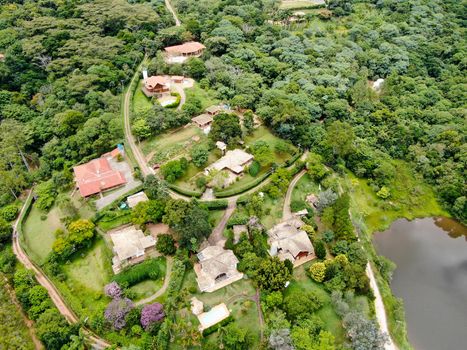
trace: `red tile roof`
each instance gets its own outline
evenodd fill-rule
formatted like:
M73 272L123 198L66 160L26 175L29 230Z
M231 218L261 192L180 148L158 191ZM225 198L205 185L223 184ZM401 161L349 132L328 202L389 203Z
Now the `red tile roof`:
M150 90L154 89L156 86L160 85L164 86L168 84L170 81L170 79L166 77L162 76L152 76L148 78L147 78L144 83L146 88Z
M205 47L204 45L198 42L188 42L183 44L174 46L166 47L165 50L166 52L176 54L186 54L195 53L206 48Z
M105 158L99 158L90 161L90 162L77 166L73 168L75 174L77 186L79 187L80 194L84 197L86 197L100 192L126 183L126 179L122 173L111 168L109 161Z

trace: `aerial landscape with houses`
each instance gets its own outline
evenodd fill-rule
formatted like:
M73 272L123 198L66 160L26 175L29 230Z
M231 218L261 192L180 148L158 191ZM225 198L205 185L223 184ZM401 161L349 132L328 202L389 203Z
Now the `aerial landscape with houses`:
M466 236L467 207L465 189L465 61L461 5L436 0L380 1L321 0L182 0L8 1L0 4L0 322L0 349L113 349L352 350L440 349L438 342L453 350L466 340L460 331L467 312L449 306L449 300L462 301L465 278L452 267L453 291L437 302L453 319L439 337L430 334L439 326L435 309L422 316L423 299L410 293L412 274L405 283L399 282L411 265L435 275L446 269L435 269L419 261L403 266L398 261L405 249L385 236L407 230L399 225L428 225L428 231L447 233L452 241ZM453 253L453 264L461 264L461 254ZM436 240L435 248L446 244Z

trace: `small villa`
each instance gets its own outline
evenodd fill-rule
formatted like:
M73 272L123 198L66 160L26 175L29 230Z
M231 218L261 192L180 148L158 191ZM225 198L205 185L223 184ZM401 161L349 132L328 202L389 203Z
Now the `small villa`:
M225 111L224 107L218 105L214 105L205 109L206 112L210 115L214 116L224 111Z
M238 260L237 258L231 250L226 250L218 246L208 246L196 255L198 256L199 263L194 265L194 270L197 276L198 286L202 292L213 292L243 278L243 273L238 272L237 268Z
M240 175L244 172L245 168L249 166L252 163L254 156L240 149L236 149L227 151L224 156L211 165L205 169L206 174L213 170L219 170L217 171L227 170L235 175Z
M191 119L194 124L200 128L204 130L209 129L207 132L209 132L211 124L212 124L213 120L212 116L208 114L201 114L201 115L194 117Z
M170 92L170 82L171 82L170 78L163 76L151 76L144 80L144 84L142 88L143 93L148 97L156 96L160 96L166 93Z
M287 259L291 261L295 267L300 265L315 258L314 249L307 233L300 228L305 224L300 220L295 218L280 223L268 231L268 242L270 246L270 256L278 256L283 261Z
M73 169L75 177L76 185L82 197L86 197L127 184L127 181L123 172L116 170L112 164L115 163L115 159L123 155L121 148L116 148L111 152L104 154L101 158L94 159L87 163L75 166Z
M168 63L182 63L186 60L191 57L197 57L201 56L203 52L206 47L202 43L191 41L193 42L189 42L179 45L171 46L164 49L166 53Z
M150 235L146 237L143 232L132 225L127 226L121 227L113 230L108 233L113 244L113 250L115 254L112 260L112 266L114 273L120 272L124 267L142 262L145 259L148 252L154 249L156 242L154 238Z

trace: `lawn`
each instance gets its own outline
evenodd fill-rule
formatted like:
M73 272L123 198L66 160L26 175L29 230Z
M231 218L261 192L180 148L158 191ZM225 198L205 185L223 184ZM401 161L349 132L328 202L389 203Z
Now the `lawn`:
M292 192L292 193L291 201L304 201L306 200L306 196L312 193L318 195L319 191L319 187L318 186L311 178L308 174L304 174L301 178L297 183Z
M361 217L365 222L370 232L383 231L395 220L399 218L406 218L410 220L417 217L438 216L450 216L440 206L431 187L424 183L422 179L416 177L408 164L402 161L393 161L396 168L396 174L395 178L389 186L391 193L391 197L385 200L383 200L377 197L374 190L369 185L367 180L358 178L350 172L347 173L343 183L345 187L349 189L351 193L351 209L355 217Z
M111 264L112 252L101 237L97 237L96 241L88 250L84 250L70 262L63 265L63 272L67 279L63 281L54 278L54 282L62 294L73 309L80 317L85 316L89 316L96 312L101 312L101 309L107 305L108 301L103 294L103 287L109 282L112 275Z
M189 155L186 153L195 142L191 139L195 136L199 136L201 140L197 143L207 142L207 136L203 133L201 129L195 126L191 126L184 128L184 127L174 130L165 133L149 139L142 142L141 147L143 152L146 156L151 155L150 164L162 163L174 158L185 155Z
M211 293L202 293L196 288L197 292L189 296L189 298L194 296L203 302L206 307L210 308L221 303L225 303L233 316L236 324L241 327L248 329L253 337L254 346L259 344L260 336L260 330L259 321L256 304L248 298L254 296L256 291L249 279L243 279ZM194 270L191 270L186 274L183 287L191 290L197 287ZM216 343L218 334L214 333L205 340L209 343Z
M143 83L142 80L141 80L133 95L133 111L136 113L143 112L148 110L152 108L153 104L149 98L144 95L141 88Z
M55 205L47 214L38 209L35 204L33 204L29 214L23 225L23 230L24 248L33 261L39 264L45 263L48 254L52 251L52 246L55 240L54 232L58 229L65 229L64 225L61 223L60 218L61 214L59 208ZM45 217L45 221L41 219Z
M131 292L135 293L135 301L151 296L155 293L162 287L166 273L166 261L165 257L163 257L158 259L158 264L160 273L158 280L146 280L139 283L129 288Z
M298 9L307 8L320 5L324 5L324 1L320 0L286 0L281 2L280 8L283 9Z
M283 195L277 199L273 199L268 196L270 195L265 195L264 200L264 207L266 211L269 211L269 213L263 217L261 219L262 224L268 229L272 228L275 225L279 223L282 219L283 212L284 200Z
M274 151L275 144L279 141L283 141L282 139L274 135L267 127L263 126L258 126L260 127L256 128L252 134L245 137L244 140L246 146L250 146L258 141L264 141L270 146L273 153L273 158L272 162L279 164L283 164L287 160L291 158L291 154L280 154ZM290 144L291 152L293 154L298 150L294 146Z
M124 211L118 210L118 216L114 218L108 218L104 215L97 223L98 227L104 231L106 232L110 230L123 225L131 222L131 212L130 210L126 210Z
M324 289L323 285L315 282L306 275L305 270L311 266L311 263L307 263L294 269L294 279L287 288L284 293L284 297L285 297L292 292L299 290L305 292L315 292L323 298L324 305L321 309L317 311L317 315L321 318L325 325L326 330L330 331L336 338L336 343L341 343L346 339L345 332L342 326L342 323L339 317L335 312L331 304L331 298L329 293Z
M211 223L212 227L216 227L221 220L225 212L225 210L210 210L209 213L209 222Z
M201 88L198 83L195 83L193 87L185 90L186 98L187 102L191 99L196 98L201 101L201 105L203 110L208 107L214 105L218 105L219 101L216 97L216 92L212 90L206 90Z

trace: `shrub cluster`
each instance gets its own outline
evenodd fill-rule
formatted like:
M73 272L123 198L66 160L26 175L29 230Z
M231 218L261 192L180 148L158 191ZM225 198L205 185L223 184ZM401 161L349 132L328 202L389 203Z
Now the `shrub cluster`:
M130 287L140 282L148 279L152 279L154 280L158 278L160 274L159 265L159 259L150 259L131 267L121 272L113 277L112 280L116 282L121 286L126 287Z

